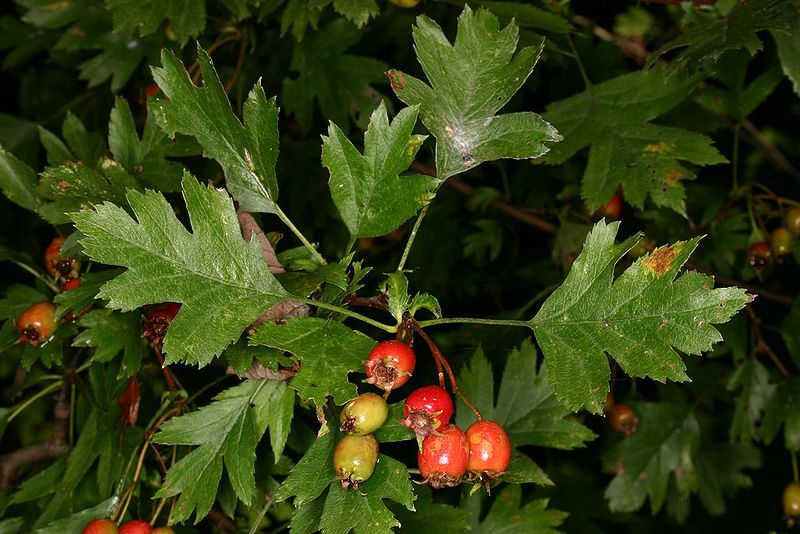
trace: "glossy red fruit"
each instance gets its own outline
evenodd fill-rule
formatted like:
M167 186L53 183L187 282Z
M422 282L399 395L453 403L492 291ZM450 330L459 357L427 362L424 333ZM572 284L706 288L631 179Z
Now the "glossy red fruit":
M82 279L80 278L72 278L62 283L60 287L62 292L69 291L78 287L81 285Z
M146 314L144 320L144 335L153 345L160 345L171 323L179 311L181 306L180 304L169 302L154 305Z
M432 432L449 423L454 411L454 406L451 396L441 386L431 385L414 390L407 398L404 407L404 414L405 418L401 423L415 431L420 446L425 438Z
M126 523L119 528L119 534L152 534L152 526L147 522L140 520L134 520Z
M475 474L478 482L488 482L503 474L509 465L511 456L511 447L509 438L502 426L493 421L477 421L466 430L466 435L469 445L469 456L468 471Z
M469 447L466 436L463 431L453 424L447 424L435 432L428 435L423 442L422 449L418 454L418 464L421 475L427 484L436 489L458 485L467 469L469 458Z
M21 314L16 323L16 328L20 335L20 341L36 346L50 338L55 330L56 326L55 318L56 306L52 303L48 301L41 301L31 305Z
M793 236L789 229L785 227L779 227L773 231L770 237L771 251L777 256L785 255L791 253Z
M800 207L793 207L787 211L785 218L786 227L795 234L800 234Z
M416 361L416 357L413 349L404 343L394 340L386 340L377 344L370 353L365 364L365 371L368 378L367 382L387 391L397 388L405 384L412 375Z
M610 427L616 432L628 436L634 434L638 428L639 418L635 411L628 405L624 403L619 403L612 408L608 414L608 419Z
M783 506L785 515L792 517L796 517L800 516L800 483L796 482L790 482L785 488L783 494Z
M360 484L371 477L378 459L379 449L378 442L371 433L363 436L344 435L335 448L333 459L334 470L344 489L352 486L357 492Z
M621 217L623 206L622 197L618 194L614 194L612 198L605 204L600 207L595 213L595 217L600 218L605 218L611 220L617 220Z
M80 263L75 257L63 257L61 251L61 247L66 238L61 237L55 237L51 242L45 251L44 258L44 265L48 273L56 279L70 279L79 277Z
M371 433L382 425L385 421L388 415L388 407L384 399L380 396L370 392L361 395L347 402L343 408L340 415L341 430L349 434L359 436Z
M771 264L772 258L772 252L769 244L765 241L761 241L750 246L748 250L748 261L750 266L756 271L763 271Z
M117 534L118 530L116 524L109 519L95 519L86 525L81 532L81 534Z
M160 89L156 82L148 85L142 89L142 100L147 100L147 99L155 96L159 93Z

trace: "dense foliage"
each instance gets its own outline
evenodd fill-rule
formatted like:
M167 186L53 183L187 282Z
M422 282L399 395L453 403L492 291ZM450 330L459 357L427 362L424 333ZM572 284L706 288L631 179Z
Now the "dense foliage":
M651 0L643 2L396 0L15 0L0 8L3 111L0 115L0 270L0 534L77 532L102 517L131 529L170 525L177 532L520 532L781 531L794 528L800 513L797 454L800 449L800 205L800 138L800 3L796 0Z

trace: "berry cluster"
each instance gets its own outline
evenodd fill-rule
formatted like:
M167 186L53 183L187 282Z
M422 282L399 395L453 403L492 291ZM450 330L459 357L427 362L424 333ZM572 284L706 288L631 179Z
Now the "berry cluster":
M775 261L781 262L792 253L795 239L800 235L800 207L793 207L786 212L781 225L774 229L766 240L754 243L748 249L748 263L758 276L763 276L772 266Z
M167 526L154 528L147 522L140 520L133 520L125 523L118 528L115 522L109 519L95 519L88 523L81 532L81 534L174 534L173 529Z
M477 420L465 432L450 422L454 412L454 404L451 396L444 388L443 374L439 373L441 385L423 386L409 394L404 405L404 418L400 423L415 431L418 445L418 465L423 482L436 489L457 485L464 481L488 486L505 472L510 462L511 448L509 439L504 429L496 422L482 420L476 409ZM393 389L406 383L413 373L416 357L410 346L400 341L381 341L370 353L365 364L366 382L385 390L384 397L371 393L365 393L346 403L340 414L340 429L347 434L337 444L333 459L334 469L343 487L354 487L357 491L360 484L371 476L378 458L379 449L378 442L371 433L382 425L389 414L385 399ZM438 369L447 366L454 392L459 394L446 360L436 348L432 346Z

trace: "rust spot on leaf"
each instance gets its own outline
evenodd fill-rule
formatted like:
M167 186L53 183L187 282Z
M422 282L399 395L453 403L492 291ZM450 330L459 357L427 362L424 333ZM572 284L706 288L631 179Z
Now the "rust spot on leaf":
M645 152L662 154L666 153L670 151L674 148L674 144L661 141L661 142L647 145L643 148Z
M666 185L672 185L679 181L685 177L685 173L681 171L677 170L672 170L674 171L669 171L666 175L665 180Z
M648 256L644 258L643 263L644 268L656 276L662 275L669 270L676 255L676 246L659 247Z
M69 187L69 183L67 181L63 180L62 179L59 183L59 187L62 191L66 191Z
M405 79L403 73L399 71L393 69L385 72L386 75L389 79L391 86L394 90L403 90L405 87Z

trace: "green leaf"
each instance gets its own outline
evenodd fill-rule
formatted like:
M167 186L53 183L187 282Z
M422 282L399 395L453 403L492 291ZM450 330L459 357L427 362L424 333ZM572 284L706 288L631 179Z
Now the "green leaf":
M548 381L547 366L543 362L537 372L537 352L530 339L524 341L518 349L514 349L508 357L495 404L493 388L493 371L481 349L475 352L469 366L462 370L459 379L459 388L480 410L484 418L496 421L505 428L513 446L531 445L569 450L585 446L585 442L592 440L596 437L593 432L578 422L567 418L572 413L555 399L552 387ZM473 416L467 406L458 400L457 424L464 429L473 422Z
M57 167L47 169L42 173L39 189L40 194L51 201L39 207L38 212L44 219L53 224L62 224L70 221L68 213L80 210L81 208L108 201L122 206L126 205L126 194L128 190L142 191L141 186L125 169L113 160L103 158L95 169L78 162L69 162Z
M9 200L26 209L33 211L37 211L41 204L42 200L37 190L37 176L33 169L0 146L0 188Z
M106 149L104 141L101 135L97 132L89 132L77 116L68 111L65 118L62 128L62 137L79 161L88 166L94 166L99 158L104 155Z
M334 430L319 437L313 442L299 462L295 466L278 490L275 497L278 502L294 497L294 506L300 508L305 504L312 502L324 492L335 476L333 465L333 456L338 435Z
M303 400L313 399L318 407L324 407L326 396L332 396L335 403L341 405L358 394L356 386L348 381L348 374L352 372L363 372L366 356L375 345L375 341L370 338L339 323L319 318L301 317L288 318L285 325L265 323L249 338L252 345L264 345L292 352L301 362L300 370L291 380L291 386L296 389Z
M731 440L750 442L757 434L757 425L762 416L769 400L773 395L776 389L774 385L770 384L770 374L766 367L754 358L749 358L736 368L728 385L728 390L736 390L737 395L730 430Z
M329 185L332 197L352 237L377 237L391 232L429 203L437 182L430 177L416 174L400 177L399 174L409 168L426 136L412 134L417 117L417 108L413 106L403 109L390 124L383 101L371 116L369 127L365 135L363 156L334 122L330 123L328 136L323 136L322 162L330 171Z
M532 533L555 534L559 532L557 528L568 515L564 512L547 508L548 500L542 499L534 500L522 505L522 491L519 485L513 485L505 488L498 496L486 517L469 532L475 534L492 534L500 532L511 534L528 534Z
M628 375L665 380L686 381L685 365L677 351L698 356L723 338L712 325L726 322L752 299L743 289L733 287L713 289L713 278L694 272L678 273L698 244L699 238L662 247L638 259L614 281L614 269L617 263L638 241L638 235L615 245L619 223L607 224L601 220L587 237L583 250L574 263L564 283L554 291L529 323L546 358L550 380L557 398L568 408L575 410L585 407L592 413L601 413L610 377L608 355L614 358Z
M495 115L519 89L531 74L544 46L543 40L538 47L525 47L514 56L518 40L518 26L512 21L501 31L497 17L483 8L475 12L467 5L458 20L458 31L454 45L449 42L436 22L424 15L419 17L412 31L418 60L428 78L430 85L406 73L395 70L388 71L392 87L400 100L409 105L418 105L421 120L436 139L436 157L437 179L442 180L488 161L504 158L526 159L539 157L548 151L547 142L559 141L561 137L552 126L535 113L525 112Z
M275 167L278 155L278 109L273 98L268 101L260 81L253 86L243 106L243 123L235 115L209 55L198 45L196 53L205 84L201 87L195 86L180 60L168 50L162 50L162 68L152 68L154 78L169 100L159 100L153 109L160 124L171 136L177 132L194 136L203 147L205 156L217 160L225 172L227 188L244 211L276 213L278 189Z
M589 157L583 176L581 194L590 212L609 201L621 184L626 201L642 210L648 196L658 206L668 207L685 216L685 189L682 181L695 179L695 173L681 161L704 166L728 161L711 145L711 139L698 133L649 123L682 101L698 83L699 79L660 68L622 75L594 86L584 92L549 105L544 118L554 124L564 136L564 142L556 145L546 158L547 163L562 163L586 146L590 146Z
M183 165L167 160L167 156L184 156L195 155L196 151L188 143L172 142L157 125L152 112L149 113L141 140L138 134L130 108L126 100L118 97L110 114L109 127L109 147L114 159L146 187L171 192L180 190L180 182L183 171Z
M467 513L465 509L434 502L431 489L426 485L420 485L415 488L417 497L414 503L415 511L410 511L401 506L390 504L389 508L394 513L401 525L400 532L434 534L445 534L464 533L470 530L467 521Z
M71 514L69 517L52 522L44 527L35 529L32 534L62 534L68 532L77 532L93 519L110 516L118 505L119 501L119 497L115 496L105 500L99 504L90 508Z
M333 6L335 11L343 16L354 24L359 28L363 27L370 19L380 14L378 6L374 0L333 0ZM329 3L331 0L312 0L309 4L320 3Z
M111 91L115 93L123 89L130 79L136 72L142 62L158 51L159 41L148 39L132 39L130 33L120 34L109 31L94 43L91 48L100 50L95 56L85 61L78 66L80 79L88 82L88 87L95 87L111 79ZM121 2L125 0L116 0Z
M680 496L685 498L696 489L697 475L692 460L698 449L700 438L700 430L697 420L688 405L663 402L658 404L631 404L641 420L636 433L622 440L603 455L603 467L605 472L614 472L615 476L605 492L611 512L630 512L639 509L649 496L654 515L661 507L667 495L671 477L678 488Z
M718 60L728 50L746 48L752 56L762 49L762 43L756 33L762 30L779 30L787 33L790 29L787 18L794 10L787 7L792 4L781 0L749 0L748 2L736 4L727 16L714 21L705 21L701 24L697 24L687 29L678 37L662 46L649 57L647 65L652 65L667 52L683 48L670 62L675 67L687 67L692 70L703 67Z
M189 38L197 37L205 27L206 21L206 10L205 1L177 0L105 0L106 7L113 16L114 30L120 34L137 34L145 36L159 30L164 19L169 19L169 28L182 46Z
M789 15L789 27L788 31L771 30L771 33L777 45L777 51L784 74L789 78L792 83L795 94L800 96L800 14L795 7L793 15Z
M141 322L140 313L136 312L121 313L110 310L94 310L79 319L78 324L85 329L74 338L72 346L77 347L91 347L95 349L92 360L99 362L109 362L122 352L124 357L118 373L119 378L126 378L134 374L139 370L141 361L145 350L145 344L141 332Z
M248 380L223 392L209 405L189 414L170 419L162 425L153 441L170 445L197 445L198 447L182 458L168 473L164 484L157 494L158 497L170 497L180 494L175 509L174 521L184 521L196 510L196 523L207 514L215 499L224 464L231 484L239 499L248 506L256 495L255 466L257 444L269 427L275 460L279 459L289 432L293 409L293 395L284 382L265 380Z
M188 232L175 215L171 206L161 194L149 191L144 194L129 190L128 201L137 221L119 207L106 203L71 215L77 228L86 236L81 241L88 256L97 262L128 267L126 272L103 285L97 298L109 300L109 308L129 311L147 304L178 301L184 305L171 324L164 341L164 350L167 363L182 361L192 364L205 365L239 337L243 330L270 307L288 296L268 269L257 242L244 243L231 199L222 191L202 186L187 173L182 182L184 199L194 233Z
M350 117L357 123L366 123L367 116L377 105L380 98L371 84L386 82L383 76L386 66L375 59L344 53L360 40L361 34L350 24L339 18L294 46L289 69L299 74L296 79L286 78L283 83L282 98L286 111L297 119L304 131L308 131L312 124L314 100L318 104L323 116L341 127L345 133L349 132Z
M381 443L395 442L411 440L415 439L415 434L411 429L400 423L405 418L404 411L405 401L400 401L393 404L389 405L389 412L385 422L382 426L374 431L375 438Z
M95 297L104 283L119 275L122 271L118 269L108 269L103 271L85 273L81 277L81 282L78 287L70 290L61 292L55 296L54 302L59 305L56 314L57 319L63 318L67 313L71 313L76 316L80 314L88 307L92 306L95 302Z
M796 298L793 302L789 311L782 322L780 330L789 354L796 366L800 367L800 299Z
M512 19L522 27L530 27L545 31L564 33L571 32L573 28L572 24L561 16L550 11L537 7L523 3L506 1L487 1L483 0L475 3L480 6L487 9L497 15L506 19Z
M762 438L766 443L771 443L782 426L784 430L784 445L787 450L796 453L800 450L800 378L794 377L779 384L774 394L768 401L764 409L764 416L759 431Z

